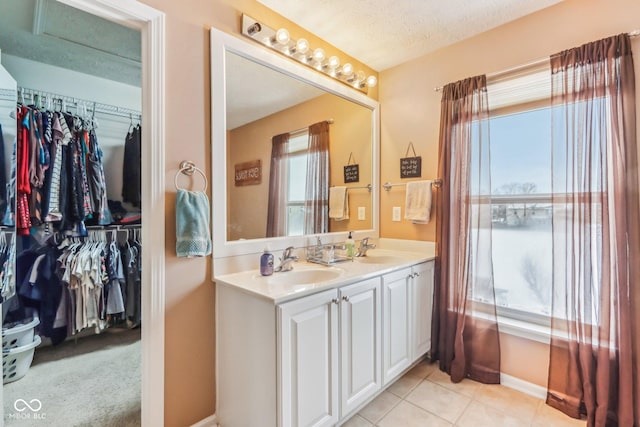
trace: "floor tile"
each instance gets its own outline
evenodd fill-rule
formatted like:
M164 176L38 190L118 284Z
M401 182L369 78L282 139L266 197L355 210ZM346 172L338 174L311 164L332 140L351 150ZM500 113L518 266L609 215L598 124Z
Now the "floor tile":
M357 414L374 424L375 424L395 406L399 403L401 399L395 395L387 391L384 391Z
M501 385L483 385L477 391L474 397L476 400L482 403L509 415L525 420L529 423L532 421L537 409L540 400L533 397Z
M533 420L532 427L545 427L549 426L560 427L586 427L586 420L578 420L570 417L548 405L544 401L540 401L538 408Z
M356 414L352 417L345 423L341 426L344 427L373 427L374 425L365 419L360 416Z
M376 426L381 427L451 427L452 424L432 414L405 401L402 401L385 416Z
M411 369L408 373L422 378L423 379L434 371L439 370L438 363L432 363L428 359L424 359Z
M430 374L427 378L428 380L444 387L448 389L470 397L474 396L482 386L481 383L468 379L464 379L458 383L453 383L450 376L448 374L437 369Z
M410 372L409 372L392 384L387 390L401 398L405 397L422 381L423 377L414 375Z
M524 420L504 413L491 407L473 400L465 410L455 425L458 427L520 427L529 426L530 420ZM544 426L549 427L550 425Z
M459 393L455 392L427 380L421 382L406 398L406 400L454 424L472 399Z

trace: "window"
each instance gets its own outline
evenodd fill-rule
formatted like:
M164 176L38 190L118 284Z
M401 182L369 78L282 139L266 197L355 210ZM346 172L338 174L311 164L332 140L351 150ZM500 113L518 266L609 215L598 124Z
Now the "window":
M307 129L290 135L289 143L288 170L287 183L288 187L286 204L287 220L286 228L288 236L299 235L304 235L304 226L305 216L304 211L307 168L307 159L309 138Z
M508 309L549 316L551 308L552 231L551 176L551 113L548 107L493 117L490 121L492 191L491 203L492 217L492 244L496 305Z
M489 125L491 150L491 180L492 252L496 306L498 315L547 324L551 311L552 252L551 145L550 72L547 64L540 64L532 68L490 83L488 89L491 116Z

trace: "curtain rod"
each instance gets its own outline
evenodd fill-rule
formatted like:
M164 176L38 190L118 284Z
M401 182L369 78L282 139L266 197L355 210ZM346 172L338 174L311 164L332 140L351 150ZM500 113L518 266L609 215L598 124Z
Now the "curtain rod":
M34 103L37 95L43 103L49 98L52 102L54 106L56 102L61 102L65 104L70 104L77 109L84 105L88 111L94 111L97 113L129 118L136 118L141 121L141 112L137 110L97 102L59 94L18 86L17 101L22 101L25 96L30 98Z
M302 132L308 130L308 126L292 131L290 131L289 134L293 134ZM334 119L333 118L329 118L329 119L323 121L326 122L329 124L333 124L334 123Z
M487 74L487 79L494 79L502 75L512 73L521 70L540 65L549 60L549 56L545 58L542 58L520 65L503 70L492 73ZM640 29L636 29L627 33L630 38L634 38L640 36ZM433 88L435 92L440 92L444 87L441 86Z

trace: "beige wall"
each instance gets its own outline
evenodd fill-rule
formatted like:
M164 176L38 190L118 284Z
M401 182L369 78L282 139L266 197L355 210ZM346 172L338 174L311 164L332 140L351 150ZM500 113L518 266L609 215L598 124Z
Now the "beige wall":
M166 236L166 276L165 425L169 427L182 427L190 425L214 413L215 409L215 337L214 286L211 281L212 263L210 258L194 259L179 259L175 257L175 190L172 180L182 160L193 160L211 176L210 159L210 141L209 28L213 26L230 33L238 33L241 13L246 13L275 27L286 26L294 38L304 36L312 46L322 46L329 55L335 54L352 63L356 69L362 68L368 75L375 72L269 10L254 0L140 0L166 14L166 160ZM377 88L372 94L377 97Z
M542 58L565 49L608 36L637 29L640 25L640 3L636 0L567 0L557 5L418 59L380 73L381 131L381 181L399 182L398 158L403 157L409 140L413 142L418 153L423 159L423 178L436 177L440 110L440 93L433 88L471 76L504 70ZM546 387L548 345L502 334L502 368L505 373ZM381 236L389 238L435 240L435 228L433 223L423 226L391 222L392 206L403 206L403 191L395 189L389 194L381 193ZM633 43L637 76L640 76L640 38L635 38Z
M350 186L370 184L371 170L372 153L371 148L371 110L334 95L327 94L235 129L229 132L227 192L230 194L227 214L233 224L227 230L229 240L246 239L265 237L267 218L267 204L269 189L271 138L276 135L304 128L314 123L332 118L335 122L330 125L330 185L344 185L343 176L343 166L347 164L351 152L359 163L360 183L347 184ZM351 190L349 196L350 220L336 222L330 220L330 231L340 231L372 228L371 215L371 195L365 190ZM262 163L262 181L259 185L235 186L233 165L259 159ZM364 206L367 212L365 221L357 221L357 206Z

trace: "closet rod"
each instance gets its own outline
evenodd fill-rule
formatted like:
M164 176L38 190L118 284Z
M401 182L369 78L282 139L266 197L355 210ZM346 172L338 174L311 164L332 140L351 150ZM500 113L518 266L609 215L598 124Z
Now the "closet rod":
M94 111L98 113L133 119L141 120L141 112L133 109L130 109L108 104L100 103L89 100L82 99L24 87L18 87L18 94L17 98L19 102L25 97L30 97L32 102L35 102L35 97L38 96L41 103L47 102L49 98L53 104L62 102L68 105L72 105L76 109L81 106L85 106L88 112Z

